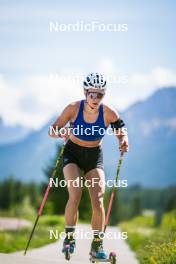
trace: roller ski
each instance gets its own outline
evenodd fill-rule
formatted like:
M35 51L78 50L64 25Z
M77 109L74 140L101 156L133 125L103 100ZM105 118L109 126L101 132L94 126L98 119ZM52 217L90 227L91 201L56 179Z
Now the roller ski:
M91 246L90 257L90 261L93 263L98 263L102 262L107 263L116 264L116 254L112 252L109 254L109 258L108 256L105 252L103 248L103 241L101 239L95 238L97 239L94 239Z
M70 240L72 241L66 240L65 240L63 244L63 247L62 252L64 253L65 257L66 260L70 260L71 256L74 252L75 248L75 240Z

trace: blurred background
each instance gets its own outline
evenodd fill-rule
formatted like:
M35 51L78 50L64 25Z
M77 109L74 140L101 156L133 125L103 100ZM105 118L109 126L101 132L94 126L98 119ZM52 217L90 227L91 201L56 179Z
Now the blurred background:
M119 188L113 207L111 218L111 225L120 225L122 230L128 231L128 242L132 250L135 251L140 263L176 263L175 243L176 217L176 143L175 139L176 131L176 84L175 17L176 5L174 1L91 1L86 2L78 1L0 1L0 148L0 252L12 252L23 249L36 213L62 144L61 140L52 139L48 137L48 128L68 103L84 98L82 86L82 78L92 71L104 73L108 81L108 87L104 103L116 108L127 125L130 145L130 152L125 156L120 175L120 180L127 180L128 188ZM30 247L37 247L49 243L47 231L49 227L54 225L61 231L64 225L63 215L68 192L63 188L51 190L44 212L44 215L37 230L35 240ZM114 136L105 136L103 144L106 179L114 179L119 155L117 140ZM91 208L87 190L85 188L80 208L80 221L90 222ZM109 31L102 26L96 27L91 31L81 30L80 25L91 24L102 25L116 24L116 31ZM63 177L60 166L56 171L59 179ZM105 200L106 207L110 191L107 188ZM70 23L74 28L67 29Z

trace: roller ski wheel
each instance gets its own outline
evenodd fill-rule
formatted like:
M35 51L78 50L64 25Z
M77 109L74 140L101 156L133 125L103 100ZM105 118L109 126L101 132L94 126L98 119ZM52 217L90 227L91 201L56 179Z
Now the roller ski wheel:
M65 257L66 260L70 260L71 256L72 253L73 255L75 248L75 243L64 243L62 251L64 253Z
M109 259L111 264L116 264L117 262L117 257L115 252L111 252L109 255Z
M90 253L90 259L91 263L103 263L101 262L106 263L116 264L117 262L117 260L116 253L112 252L109 254L109 258L103 259L97 258Z
M63 252L65 255L65 259L69 261L71 256L70 255L70 245L68 244L67 243L64 247Z

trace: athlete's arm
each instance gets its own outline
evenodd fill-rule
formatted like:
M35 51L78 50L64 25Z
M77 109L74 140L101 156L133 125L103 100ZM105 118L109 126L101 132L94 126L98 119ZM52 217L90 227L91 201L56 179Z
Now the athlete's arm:
M70 105L67 105L60 115L56 120L50 127L48 132L49 136L54 138L63 137L64 132L64 130L62 134L58 131L62 128L66 129L65 126L70 120L72 117L73 112L73 108L72 104L68 104ZM56 133L53 132L56 131Z
M112 124L111 125L111 126L115 134L119 141L119 147L120 151L124 152L128 152L129 147L128 140L127 131L125 127L125 125L123 121L120 117L120 116L117 111L108 107L106 107L106 117L108 125Z

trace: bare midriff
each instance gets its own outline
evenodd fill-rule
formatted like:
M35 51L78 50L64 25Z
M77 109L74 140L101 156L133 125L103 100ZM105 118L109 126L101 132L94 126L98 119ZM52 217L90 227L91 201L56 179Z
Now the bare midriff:
M74 143L81 146L86 147L96 147L101 145L101 141L103 140L89 141L83 141L78 138L72 134L69 136L69 139Z

